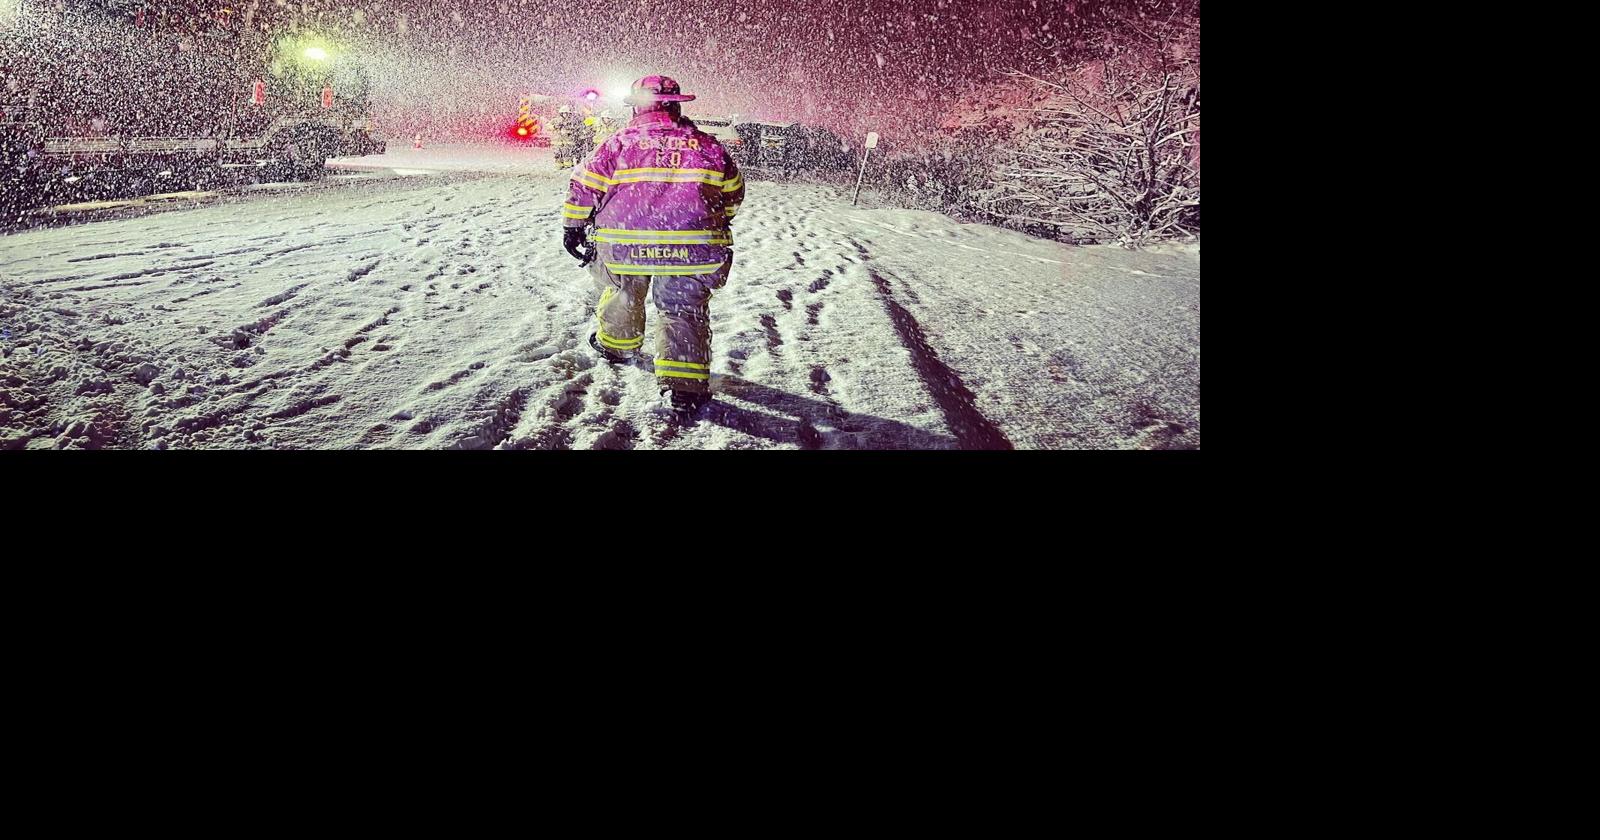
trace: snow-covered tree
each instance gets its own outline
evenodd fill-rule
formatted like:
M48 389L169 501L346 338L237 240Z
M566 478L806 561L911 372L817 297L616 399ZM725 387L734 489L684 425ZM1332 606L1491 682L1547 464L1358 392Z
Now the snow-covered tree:
M1141 26L1133 22L1107 32L1098 56L1055 82L1016 71L1012 78L1030 83L1044 101L1033 110L1034 122L1017 140L1000 148L989 183L974 207L1009 222L1091 230L1101 238L1129 245L1198 232L1200 199L1199 136L1200 125L1199 18L1180 18L1176 15Z

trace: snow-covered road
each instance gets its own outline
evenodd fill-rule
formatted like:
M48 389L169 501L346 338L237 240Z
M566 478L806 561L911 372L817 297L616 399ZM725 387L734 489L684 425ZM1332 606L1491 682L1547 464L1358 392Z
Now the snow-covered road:
M0 448L1150 448L1199 446L1199 250L1191 244L1131 252L1109 247L1071 247L925 212L855 208L833 188L753 181L735 229L736 262L729 284L712 299L715 403L689 428L667 422L648 362L616 368L598 362L586 343L598 289L562 248L558 228L565 176L539 168L443 175L410 169L375 183L277 191L259 198L0 236Z

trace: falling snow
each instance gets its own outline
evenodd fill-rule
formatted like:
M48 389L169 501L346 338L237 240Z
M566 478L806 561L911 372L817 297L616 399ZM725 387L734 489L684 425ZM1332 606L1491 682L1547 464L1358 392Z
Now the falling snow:
M802 0L781 4L614 0L0 0L0 448L198 447L595 448L1198 448L1199 0ZM665 72L697 97L683 108L746 172L750 201L734 227L734 271L712 305L716 373L729 421L672 434L655 427L649 376L595 367L582 340L594 303L556 233L568 169L560 144L574 142L579 160L633 116L622 99L636 78Z

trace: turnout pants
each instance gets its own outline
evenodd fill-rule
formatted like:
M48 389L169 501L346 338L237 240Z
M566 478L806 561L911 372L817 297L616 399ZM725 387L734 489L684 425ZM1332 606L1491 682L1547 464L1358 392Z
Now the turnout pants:
M652 292L656 309L655 328L655 372L661 387L706 394L710 389L711 338L709 301L714 291L726 282L732 259L712 274L674 275L614 274L598 260L591 268L602 289L597 311L598 323L597 342L610 350L626 353L642 349L646 324L645 297Z

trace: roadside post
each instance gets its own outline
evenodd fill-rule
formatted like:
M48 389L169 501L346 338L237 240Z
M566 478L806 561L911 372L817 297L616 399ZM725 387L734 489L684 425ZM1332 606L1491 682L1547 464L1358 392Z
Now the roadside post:
M870 156L871 151L877 144L879 135L875 132L869 132L866 138L865 151L858 176L858 180L852 202L852 206L856 205L864 176L864 171L867 160Z

